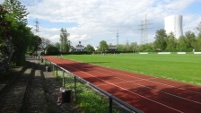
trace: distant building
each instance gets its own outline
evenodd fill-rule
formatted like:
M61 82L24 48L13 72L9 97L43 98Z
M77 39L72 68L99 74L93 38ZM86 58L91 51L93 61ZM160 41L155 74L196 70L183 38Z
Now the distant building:
M115 52L117 49L117 47L112 45L110 45L109 44L108 49L110 52Z
M81 46L81 41L79 41L79 44L75 47L75 51L84 51L85 48L82 44Z
M116 46L110 45L108 47L109 50L116 50L118 48Z
M167 34L170 34L172 32L176 38L178 38L183 35L182 22L182 15L171 15L173 16L168 16L164 18L165 28Z

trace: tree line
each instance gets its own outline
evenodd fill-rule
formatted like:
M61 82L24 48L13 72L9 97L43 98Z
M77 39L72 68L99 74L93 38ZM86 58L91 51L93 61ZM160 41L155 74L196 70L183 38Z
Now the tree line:
M33 53L37 51L39 46L41 43L41 38L38 36L33 34L30 27L27 26L27 19L26 19L29 13L28 14L27 10L24 5L22 5L20 1L16 0L4 0L3 4L0 4L0 61L5 63L12 63L16 65L23 65L25 61L25 56L28 50L33 52Z
M153 42L141 45L136 42L128 43L128 42L125 44L120 44L116 45L109 44L104 40L100 41L99 44L98 48L96 51L94 48L91 44L89 44L85 47L85 51L84 52L82 51L81 53L95 53L93 52L102 53L126 53L145 52L186 52L201 51L201 21L196 28L196 29L198 33L195 36L195 33L191 31L188 31L183 34L185 35L178 37L177 39L173 33L167 34L166 35L166 31L164 29L160 29L156 31L156 34L154 38L155 39ZM68 38L70 35L70 33L67 33L67 30L62 28L60 31L60 43L56 43L56 44L51 46L51 49L48 50L52 52L49 54L69 53L71 46L70 40L68 40ZM115 49L111 49L109 48L113 46L114 47L115 46ZM70 52L73 53L73 51Z
M157 30L154 39L155 39L153 42L141 45L139 43L139 45L135 42L133 42L129 44L128 42L125 44L120 44L116 45L116 52L155 52L186 52L201 51L201 21L197 27L196 26L197 33L197 37L194 32L190 31L185 32L185 34L177 39L173 33L167 34L166 35L166 31L163 29ZM105 52L115 52L110 50L109 51L109 46L112 46L112 44L107 44L107 42L103 40L99 43L99 47L98 51Z

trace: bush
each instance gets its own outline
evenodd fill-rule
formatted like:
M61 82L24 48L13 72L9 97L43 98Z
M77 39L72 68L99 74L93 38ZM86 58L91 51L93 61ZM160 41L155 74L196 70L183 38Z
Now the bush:
M58 48L51 45L49 45L46 49L46 54L49 55L58 55L59 53L59 52Z

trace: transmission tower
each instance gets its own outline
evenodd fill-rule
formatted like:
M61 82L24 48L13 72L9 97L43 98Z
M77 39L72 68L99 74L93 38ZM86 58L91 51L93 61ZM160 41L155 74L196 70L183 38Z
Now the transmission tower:
M140 29L139 29L141 32L141 38L140 42L141 44L145 44L148 43L148 29L150 29L152 28L149 28L149 24L150 26L149 19L148 21L145 14L145 20L141 21L141 24L139 25Z
M39 24L38 19L36 19L35 24L35 35L38 35L39 37Z
M119 43L119 32L117 30L117 36L116 34L117 40L117 46Z

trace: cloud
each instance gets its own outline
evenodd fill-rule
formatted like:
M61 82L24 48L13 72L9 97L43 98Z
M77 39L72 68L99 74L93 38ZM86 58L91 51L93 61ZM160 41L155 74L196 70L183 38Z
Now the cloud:
M152 40L156 30L163 28L164 17L174 14L183 14L184 18L184 25L188 24L191 25L196 25L199 20L200 15L186 14L182 12L185 9L190 5L197 1L195 0L149 0L89 0L85 1L81 0L43 0L34 5L27 6L28 10L30 14L28 18L37 18L50 21L51 22L74 23L78 26L72 26L66 30L70 32L70 38L75 44L79 41L90 43L93 45L97 45L101 40L107 40L115 45L116 43L115 39L117 31L119 31L119 43L125 43L125 40L129 40L133 42L140 42L140 27L141 21L145 19L145 14L150 23L149 27L153 29L149 29L149 40ZM41 28L41 35L50 38L54 41L60 41L57 37L60 33L59 29L51 28Z

